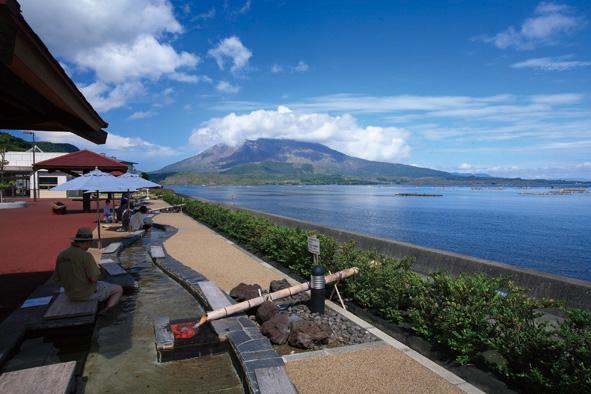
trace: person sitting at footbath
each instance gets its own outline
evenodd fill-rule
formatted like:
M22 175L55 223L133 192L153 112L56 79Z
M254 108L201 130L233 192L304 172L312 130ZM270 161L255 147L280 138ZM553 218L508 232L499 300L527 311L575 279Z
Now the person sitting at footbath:
M142 229L146 231L149 231L151 227L152 221L150 217L146 216L148 211L147 206L141 206L138 211L133 214L130 219L130 225L131 231L137 231Z
M92 231L88 228L80 228L77 232L70 247L61 252L57 257L54 275L54 279L64 287L65 293L69 300L74 301L80 301L95 300L101 302L106 301L106 305L98 314L103 314L118 303L123 291L121 286L98 280L100 274L100 270L94 258L88 251L93 240Z
M111 201L110 199L106 199L104 203L103 210L103 221L106 223L111 223L113 220L112 212L111 207Z

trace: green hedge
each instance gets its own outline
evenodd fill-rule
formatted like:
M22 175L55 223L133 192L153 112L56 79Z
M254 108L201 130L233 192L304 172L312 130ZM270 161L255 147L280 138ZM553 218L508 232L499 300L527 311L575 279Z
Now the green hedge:
M440 272L423 278L410 270L413 262L412 257L399 260L381 255L373 251L361 250L352 242L341 244L331 237L319 234L322 247L322 264L333 272L356 265L361 270L357 276L342 283L342 293L357 304L374 312L394 323L403 324L424 337L442 346L452 353L460 364L470 363L485 364L525 391L552 392L591 392L591 313L577 309L565 310L567 318L560 324L542 320L541 308L558 305L554 302L529 298L524 290L514 285L509 278L492 278L485 275L462 275L456 277ZM171 204L185 203L185 213L232 238L268 259L284 266L304 277L309 276L312 260L307 250L307 237L312 232L276 225L267 219L239 210L234 210L165 192L162 197Z

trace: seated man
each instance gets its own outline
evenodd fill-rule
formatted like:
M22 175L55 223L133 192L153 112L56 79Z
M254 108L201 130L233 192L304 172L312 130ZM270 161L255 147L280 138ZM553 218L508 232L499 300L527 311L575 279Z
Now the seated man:
M130 225L131 231L137 231L142 229L146 231L149 231L151 227L151 219L146 216L148 210L146 206L141 206L138 211L131 216L130 221Z
M103 220L105 223L109 223L113 222L112 212L111 207L111 201L110 199L106 199L103 208Z
M100 270L93 257L88 251L91 245L93 239L92 232L89 228L80 228L77 233L70 247L61 252L57 258L54 278L64 287L66 296L72 301L77 301L96 300L100 302L107 301L106 306L98 313L103 314L117 303L122 295L123 291L121 286L102 281L98 281L100 274Z

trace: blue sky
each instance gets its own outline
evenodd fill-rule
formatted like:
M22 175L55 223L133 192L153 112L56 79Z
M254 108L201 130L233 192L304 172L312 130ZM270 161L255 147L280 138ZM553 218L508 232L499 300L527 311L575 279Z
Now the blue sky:
M150 170L197 153L215 143L239 144L242 140L262 137L291 138L319 142L352 155L375 160L406 163L453 171L484 172L504 176L591 178L591 1L546 2L532 1L264 1L260 0L220 1L116 0L104 1L20 0L25 17L59 59L80 88L110 124L108 145L92 149L141 162L139 167ZM44 138L56 140L64 135L46 133ZM90 147L72 135L66 140Z

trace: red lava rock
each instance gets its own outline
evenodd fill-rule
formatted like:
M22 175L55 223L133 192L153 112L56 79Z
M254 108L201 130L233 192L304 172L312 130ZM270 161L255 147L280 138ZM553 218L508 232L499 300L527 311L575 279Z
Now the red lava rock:
M268 320L262 324L261 329L261 333L267 337L274 344L280 345L286 342L290 334L289 321L288 317L286 313L276 313Z
M249 284L241 283L230 291L230 296L234 299L239 302L255 298L259 296L259 290L263 289L257 284Z
M331 334L331 330L328 328L311 321L303 320L299 320L292 322L290 327L291 331L289 335L288 341L291 346L306 349L310 349L320 345L327 344Z
M259 322L259 323L263 323L270 319L276 314L280 311L278 309L276 306L273 302L269 301L265 301L264 303L259 306L256 312L256 317Z

